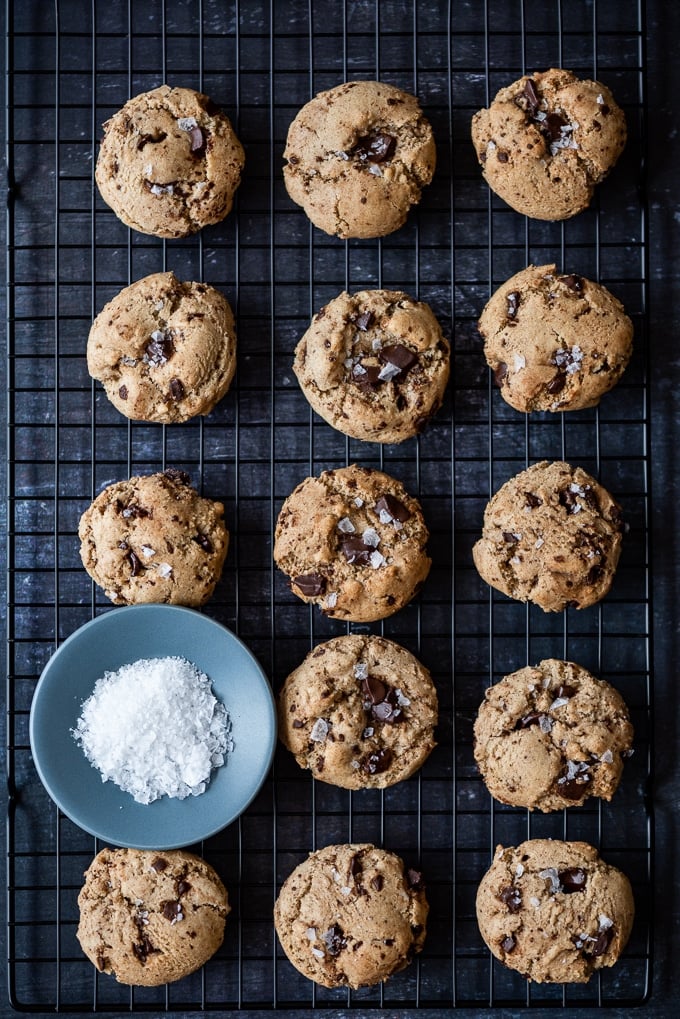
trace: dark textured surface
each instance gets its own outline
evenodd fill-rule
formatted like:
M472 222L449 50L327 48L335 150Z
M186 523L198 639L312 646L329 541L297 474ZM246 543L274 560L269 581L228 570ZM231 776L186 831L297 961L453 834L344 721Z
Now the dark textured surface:
M291 477L303 475L309 465L314 471L349 456L374 461L375 452L353 445L351 449L317 421L312 430L302 400L290 399L284 379L296 331L311 311L345 284L347 277L353 289L383 277L386 285L403 285L406 290L420 283L420 297L430 300L450 332L451 310L456 310L456 339L463 374L455 392L456 419L468 422L455 431L457 458L467 466L451 479L445 450L452 406L445 408L442 421L418 446L386 453L387 466L426 494L438 547L450 556L452 536L446 531L446 507L450 504L452 480L464 491L466 475L482 466L482 474L473 478L474 491L488 490L486 417L475 417L475 409L485 412L486 389L468 372L477 370L470 324L489 281L462 239L481 236L486 253L485 200L481 216L462 216L457 228L456 262L454 266L447 245L449 228L437 229L449 202L445 51L434 49L442 65L415 80L403 71L409 67L409 51L390 30L398 23L410 34L413 20L411 5L381 4L381 58L386 78L415 89L430 113L440 142L440 177L418 215L418 234L411 225L380 247L380 258L374 259L377 245L352 245L346 260L343 246L310 233L300 214L295 214L277 180L269 191L269 172L278 170L280 143L295 105L308 97L310 88L306 5L276 6L276 27L281 32L298 27L301 33L294 60L299 61L300 74L275 76L276 99L286 98L269 125L267 76L263 76L259 101L241 105L240 133L249 150L251 181L244 184L238 216L186 251L149 240L128 247L125 235L98 202L96 279L100 282L90 289L90 267L70 261L69 244L86 246L89 254L90 168L82 154L93 151L88 130L81 146L76 140L59 155L66 177L81 175L77 186L62 182L62 208L83 209L83 214L66 216L62 237L60 315L63 315L59 418L64 463L59 479L64 487L61 503L66 517L60 523L60 608L56 612L47 595L52 583L50 554L37 561L44 572L13 574L13 599L27 602L29 610L17 614L29 622L28 636L40 650L25 666L28 697L42 654L53 648L52 627L56 624L61 636L106 606L99 596L92 596L73 557L72 526L92 487L95 490L127 465L130 452L136 465L177 462L194 470L201 468L207 489L223 492L226 485L238 537L236 559L231 560L221 592L210 610L230 626L237 626L278 683L311 641L323 639L330 625L315 617L311 633L307 614L300 612L277 577L269 575L265 535L270 521L259 513L260 499L274 486L275 501L287 494ZM653 537L655 554L653 574L655 676L654 693L657 707L655 803L656 804L657 848L654 993L637 1014L668 1016L678 1001L672 979L673 946L677 950L677 871L673 851L677 802L677 709L673 686L676 642L677 543L674 532L677 474L673 455L677 444L678 407L674 379L677 378L677 356L674 353L678 292L677 258L673 259L679 240L673 184L677 180L673 162L678 143L672 113L676 77L667 41L677 39L678 13L675 5L649 4L649 129L648 199L650 200L651 414L635 402L635 386L641 380L641 364L634 369L632 392L625 390L620 418L631 412L638 420L649 421L653 452ZM195 431L177 439L169 432L160 445L149 431L122 428L100 394L92 398L82 364L82 337L90 314L124 282L160 267L159 260L203 273L238 301L240 316L240 386L230 395L214 426L201 427L200 453L195 455ZM223 958L233 960L241 947L246 958L260 959L255 968L240 969L236 983L222 990L227 1001L270 1007L268 984L273 946L265 919L274 886L309 845L310 834L320 845L331 837L348 837L346 808L325 791L311 793L310 784L299 778L284 755L278 756L275 785L238 828L205 848L206 856L228 872L240 860L243 901L250 900L263 922L239 930L242 943L233 934ZM49 804L37 788L25 754L19 753L23 819L18 820L20 882L28 888L20 908L45 921L30 927L32 976L21 978L21 990L35 986L36 1007L50 1012L53 988L43 977L54 951L54 917L60 909L64 921L60 951L69 979L64 981L60 1009L68 1011L70 1002L84 1002L88 1008L93 994L91 974L73 948L73 892L93 847L66 823L55 821ZM447 923L451 886L447 874L452 856L450 821L442 825L447 782L450 782L451 732L443 732L439 757L422 780L402 790L384 805L369 804L366 812L357 801L349 814L355 837L366 830L392 848L396 840L431 864L434 921L419 977L431 1014L446 1012L450 995L450 936ZM46 282L32 293L36 314L42 313L49 324L52 307L53 223L43 214L43 180L45 198L52 201L54 156L47 145L29 148L33 162L23 164L22 198L33 210L26 218L26 234L16 238L18 245L29 244L31 261L18 261L18 272ZM421 650L427 664L434 664L437 681L446 696L448 668L455 650L459 669L463 653L440 636L446 632L446 618L436 619L447 584L446 568L425 595L419 612L396 623L388 633ZM488 629L489 607L483 591L472 588L470 599L464 598L472 575L465 573L465 554L473 526L466 521L455 535L462 575L467 577L457 588L457 633L463 628L462 615L466 600L483 608L480 631L471 642L480 646L474 682L467 689L459 679L456 694L468 694L468 702L459 704L457 719L465 771L465 737L474 698L488 676L484 673L490 647L481 629ZM258 98L253 67L266 67L270 57L266 41L253 42L267 19L251 4L241 4L241 97ZM645 818L636 782L627 797L616 800L608 810L605 830L610 847L625 839L644 845L640 823ZM22 497L30 490L38 496L34 506L46 505L49 521L53 439L47 427L33 430L26 452L46 460L36 476L22 475L13 479ZM352 40L348 65L351 75L374 75L374 4L347 5L352 31L372 26L365 38ZM541 32L542 18L554 18L554 8L546 4L546 13L516 4L505 26L511 53L507 66L518 67L517 40L513 36L522 10L529 26L540 26L537 35L528 34L527 66L543 65L546 52ZM474 206L477 171L465 150L465 113L457 107L454 119L457 158L455 207L465 213ZM338 23L319 19L315 63L314 90L342 79L344 55L338 52L338 37L321 31ZM511 233L503 233L508 217L498 216L492 275L496 285L524 253L524 229L513 219ZM407 1014L413 1004L413 979L385 988L385 1001L356 996L351 1000L355 1011L385 1004L384 1015ZM467 43L469 53L454 47L454 57L462 60L454 75L456 83L470 82L472 107L479 97L479 68L484 62L483 36ZM238 115L234 97L234 49L215 40L227 71L227 85L211 74L204 87ZM543 641L536 642L537 620L526 638L524 613L506 615L500 601L491 611L499 635L517 627L533 658L543 653ZM421 5L418 54L429 52L433 35L447 23L444 6ZM311 1003L308 983L293 981L280 960L279 1005L286 989L296 1016L303 1016ZM512 457L524 458L524 428L515 433L511 418L494 403L494 440L513 442ZM187 67L176 83L198 84L191 51L180 34L165 55L167 66ZM127 74L114 87L115 76L101 77L102 93L96 118L102 119L127 96ZM635 53L625 35L612 41L607 59L600 55L600 73L607 78L607 59L615 68L631 65ZM159 81L158 67L164 57L158 46L153 50L152 65L138 60L146 40L133 53L134 64L148 73L135 77L134 92ZM97 49L99 68L126 67L126 43L102 42ZM268 855L256 860L260 839L266 844L273 838L268 818L274 802L281 822L275 833L279 857L275 876ZM461 958L469 948L480 959L480 967L488 971L473 924L460 923L457 933ZM96 433L98 470L89 470L90 434L83 438L82 424L94 408L99 426ZM613 2L597 4L600 24L615 23L636 7ZM521 985L496 972L497 986L517 1003L503 1009L505 1015L520 1013ZM189 4L168 4L168 28L192 29ZM611 982L617 996L640 994L636 970L620 970L621 981ZM271 252L281 287L251 287ZM99 981L99 1004L127 1013L128 998L110 994L109 983ZM629 609L640 601L639 575L633 561L625 578ZM563 10L564 19L580 19L591 29L592 5L573 4ZM160 5L149 4L143 18L136 4L134 23L153 32ZM480 24L481 4L453 4L454 16ZM614 187L635 186L635 161L625 164L610 183ZM605 644L603 674L620 682L613 645ZM496 639L497 670L517 656L509 641ZM54 409L48 397L39 397L33 419L48 425ZM272 382L279 413L272 431L263 398ZM328 1014L342 1015L345 996L318 994L316 1004L338 1008ZM271 250L266 211L272 198L280 234ZM204 17L212 27L224 24L221 5L204 4ZM457 287L454 300L446 278L454 267L457 282L478 279L478 288ZM165 999L135 995L137 1007L155 1010L165 1008ZM595 659L600 655L598 641L586 638L577 647ZM271 330L268 315L270 297L276 301L278 330ZM216 970L208 971L204 993L208 1002L215 987ZM550 629L552 650L564 640L561 625ZM472 843L489 847L489 831L471 834ZM634 460L640 457L639 436L624 452ZM459 999L477 993L472 982L458 987ZM273 451L281 469L270 473L265 453ZM277 613L268 615L269 586L273 585ZM562 1003L561 993L547 993L545 1005ZM554 250L560 232L547 234L546 248ZM276 137L272 156L266 142L270 125ZM66 121L74 98L64 96L63 116ZM527 821L509 821L514 838ZM28 406L17 393L13 397L15 412ZM314 818L314 832L304 836L305 818ZM504 68L494 74L492 89L503 82ZM486 862L479 856L469 888ZM496 825L506 831L508 821L497 811ZM604 221L614 230L630 228L623 222ZM29 700L20 692L19 713L25 712ZM519 468L505 462L498 469L506 474ZM565 36L565 66L569 66L568 47L574 42ZM241 440L231 439L234 424L240 425ZM47 139L52 128L48 115L42 128ZM54 852L60 850L59 874L54 871ZM167 1003L181 1010L181 997L176 1005L172 989ZM46 110L53 99L48 90L42 97ZM576 1004L583 996L570 992L567 1001ZM46 68L51 58L49 45L42 55ZM61 12L72 12L74 4L60 3ZM278 355L272 365L269 358L270 342ZM632 275L632 262L624 262L624 275ZM40 529L41 521L28 521L27 529ZM636 626L635 617L624 617L623 625ZM459 825L472 823L468 814L461 814ZM642 916L652 889L645 888ZM439 848L428 837L433 833L442 839ZM594 830L592 819L582 822L587 832ZM41 78L37 75L30 88L41 89ZM217 66L217 50L205 66ZM53 347L49 345L44 365L49 366ZM61 58L68 62L72 52L67 46ZM35 41L26 40L27 60ZM269 885L262 882L262 868L269 875ZM74 86L87 92L88 80ZM41 388L33 375L28 387ZM621 634L619 646L626 647L626 633ZM445 485L442 491L431 487L435 481ZM460 784L476 795L474 784ZM43 555L38 541L32 554ZM275 654L269 634L277 637ZM416 819L426 817L424 831ZM40 328L34 329L39 350ZM296 806L301 795L307 808ZM297 635L284 643L284 633ZM456 846L464 846L460 830ZM605 281L612 265L602 270ZM488 816L488 805L482 807L482 816ZM191 1001L201 989L191 989ZM233 251L241 250L240 265ZM587 245L592 242L592 233L584 238Z

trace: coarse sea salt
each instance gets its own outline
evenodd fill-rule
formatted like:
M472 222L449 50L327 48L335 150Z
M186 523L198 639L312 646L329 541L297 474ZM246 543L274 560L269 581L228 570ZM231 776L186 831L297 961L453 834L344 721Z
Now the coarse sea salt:
M178 656L138 660L114 672L107 672L96 681L91 696L83 702L77 725L70 731L90 762L101 774L103 782L112 781L140 803L148 804L164 796L181 799L204 792L210 780L212 770L224 764L227 755L233 748L230 720L226 708L212 693L210 679L191 662Z

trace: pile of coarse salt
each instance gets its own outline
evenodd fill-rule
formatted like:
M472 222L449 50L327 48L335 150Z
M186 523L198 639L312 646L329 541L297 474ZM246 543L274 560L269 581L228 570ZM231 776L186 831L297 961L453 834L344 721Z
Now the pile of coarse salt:
M209 782L212 769L221 766L233 745L230 734L231 724L225 707L213 695L209 678L193 664L179 656L138 660L98 679L91 695L84 703L73 735L92 765L100 771L103 782L112 781L140 803L148 804L164 795L181 799L204 792Z

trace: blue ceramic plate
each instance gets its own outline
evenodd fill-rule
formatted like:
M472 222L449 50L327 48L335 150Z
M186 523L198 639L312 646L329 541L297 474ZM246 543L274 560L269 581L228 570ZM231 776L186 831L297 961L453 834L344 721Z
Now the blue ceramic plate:
M119 847L153 849L170 849L190 845L218 832L240 815L253 800L269 771L276 743L276 714L269 682L253 655L237 637L219 623L191 609L168 605L150 604L111 610L87 623L66 639L45 667L34 694L30 716L30 742L35 764L43 785L58 807L81 828ZM111 781L103 782L99 771L91 765L72 735L84 702L100 676L139 659L179 655L193 663L210 678L214 695L225 705L231 721L234 746L222 767L214 770L205 793L180 800L165 796L147 805L140 804Z

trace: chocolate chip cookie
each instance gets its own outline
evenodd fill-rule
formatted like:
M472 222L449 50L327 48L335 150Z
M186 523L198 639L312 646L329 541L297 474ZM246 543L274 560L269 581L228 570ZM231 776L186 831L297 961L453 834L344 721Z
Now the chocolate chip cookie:
M227 301L219 291L203 283L181 282L170 272L150 275L127 287L103 308L91 327L86 350L89 375L103 383L108 397L117 409L128 418L163 423L183 422L196 415L207 415L228 390L236 368L236 339L233 314Z
M585 608L597 602L607 594L612 584L621 549L623 521L620 507L608 492L582 469L561 461L542 461L513 477L498 490L485 509L482 536L473 547L473 559L479 574L488 584L514 599L533 602L546 611L560 611L568 607Z
M288 676L278 698L279 716L279 736L301 767L310 769L315 778L343 788L383 788L409 777L421 766L435 745L434 734L438 710L437 695L428 670L407 650L394 642L378 636L344 635L323 643L309 653L302 664Z
M375 81L350 81L317 95L299 111L289 128L285 152L284 180L290 199L303 207L310 220L323 231L344 238L356 237L369 238L389 234L404 224L411 206L420 200L422 188L430 183L435 169L436 149L431 128L415 97L391 85Z
M318 604L329 617L357 621L372 621L391 615L410 601L425 581L431 562L426 552L428 533L419 503L409 495L399 481L379 471L353 465L305 479L284 502L278 518L275 534L274 559L281 570L289 576L292 592L305 601Z
M516 211L539 220L563 220L576 214L589 206L595 188L608 174L620 156L626 141L625 115L605 85L597 81L579 79L567 70L551 69L544 72L525 76L499 91L489 108L480 110L472 119L472 140L485 178L491 189Z
M629 362L632 351L633 327L621 304L607 289L576 274L559 274L554 264L530 267L513 276L496 291L484 309L479 321L486 359L507 403L521 412L579 410L597 405L601 397L617 383Z
M591 795L610 801L621 779L624 758L631 753L633 732L626 705L619 693L609 684L596 678L581 666L567 661L547 658L536 666L519 669L488 689L474 725L474 757L489 791L500 802L547 812L581 804Z
M274 922L280 942L289 960L304 976L326 987L362 987L378 983L407 966L415 953L420 952L425 940L428 909L422 873L406 867L398 856L369 844L342 844L328 846L313 853L291 873L282 886L274 908Z
M222 943L226 918L230 910L226 889L216 872L206 861L188 852L176 850L163 852L104 848L94 859L85 873L85 882L78 897L80 916L77 937L84 952L100 972L111 974L122 984L153 986L177 980L193 972L209 960Z
M158 602L195 606L203 605L211 595L220 577L230 540L223 518L224 504L201 496L194 490L186 473L175 469L169 469L164 472L113 483L103 490L81 517L79 531L81 559L86 570L111 601L118 605Z
M207 96L187 88L174 88L165 85L132 98L105 123L95 176L102 198L126 225L140 232L167 238L183 237L222 220L230 211L245 159L243 149L228 118Z
M594 971L614 965L625 947L633 925L634 903L630 883L622 872L600 859L596 849L584 842L568 842L546 839L533 839L514 847L498 846L491 866L479 886L476 905L480 933L493 955L510 968L538 983L587 982Z
M384 443L398 443L418 433L441 405L449 375L449 346L431 309L400 291L374 290L351 294L343 292L319 311L297 346L293 368L305 395L314 410L331 425L346 434L359 439Z

